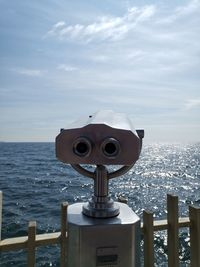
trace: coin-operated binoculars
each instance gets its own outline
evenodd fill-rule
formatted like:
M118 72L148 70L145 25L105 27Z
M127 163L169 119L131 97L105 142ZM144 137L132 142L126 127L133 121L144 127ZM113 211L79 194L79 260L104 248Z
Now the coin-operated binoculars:
M60 133L56 138L56 156L62 162L70 164L78 172L94 180L94 193L91 199L86 203L77 203L69 206L68 211L68 240L67 267L136 267L140 266L140 219L126 204L114 202L110 197L108 191L109 180L124 174L131 169L139 157L141 150L144 134L144 130L134 130L132 123L126 115L112 112L113 111L101 111L89 116L86 120L82 119L76 122L67 129L61 129ZM116 171L109 173L105 165L120 165L121 167ZM96 165L95 171L91 172L84 168L82 164L89 164Z

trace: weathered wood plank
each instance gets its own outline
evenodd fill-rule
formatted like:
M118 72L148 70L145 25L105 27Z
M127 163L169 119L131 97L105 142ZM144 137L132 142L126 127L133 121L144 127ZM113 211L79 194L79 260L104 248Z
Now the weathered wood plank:
M61 233L59 232L54 232L56 233L51 233L36 235L36 239L35 243L36 247L41 246L45 246L57 244L60 242L60 237Z
M22 236L24 237L18 237L5 239L0 241L0 252L14 250L18 250L22 249L27 248L27 243L28 237L26 236Z
M186 218L179 218L178 222L179 224L179 228L189 227L190 225L190 221L189 217L184 217Z
M14 250L26 249L27 247L28 236L24 236L22 237L10 238L0 241L0 252ZM52 233L42 234L36 235L35 245L36 247L41 246L46 246L50 245L59 244L60 240L60 237L61 233L59 232L54 232L56 233Z
M190 233L191 251L191 267L199 267L200 265L200 207L196 207L190 206L189 209L189 214L191 223L190 226Z
M35 248L36 232L36 223L35 221L31 221L30 223L29 221L28 229L28 233L27 250L27 261L28 267L34 267L35 265Z
M17 237L5 239L0 241L0 252L14 250L18 250L27 248L27 242L28 238L27 236L23 236L21 237ZM35 243L36 247L41 246L46 246L50 245L59 244L60 240L61 232L54 232L56 233L37 234L36 237ZM153 226L154 232L157 231L167 230L167 220L155 220ZM190 226L190 222L189 217L184 217L186 218L179 218L179 228L185 227L189 227ZM141 228L143 233L143 223L141 223ZM66 234L66 239L67 237L67 232Z
M153 222L153 228L154 232L158 231L167 230L167 220L163 219L165 220L157 220ZM141 223L141 231L143 234L144 230L144 223Z
M63 202L61 206L61 229L60 246L61 246L60 265L61 267L65 267L66 263L66 246L67 230L67 210L68 204L67 202Z
M177 196L169 195L168 193L167 198L167 208L168 214L167 212L168 227L167 231L168 231L167 237L168 243L168 265L169 267L173 266L174 267L178 267L179 265L179 234L178 215L178 198Z
M154 232L158 231L167 230L168 226L167 220L163 219L165 220L156 220L153 222L153 226ZM190 226L190 222L189 217L184 217L186 218L179 218L178 222L179 226L179 228L189 227ZM141 229L143 233L143 223L141 223Z
M154 221L153 225L154 231L158 231L167 230L168 224L167 225L167 220L165 219L163 220L158 220Z
M3 198L3 194L1 190L0 193L0 239L1 241L1 236L2 222L2 212Z
M153 212L143 211L143 224L144 242L144 267L153 267L154 265L154 240L153 221Z

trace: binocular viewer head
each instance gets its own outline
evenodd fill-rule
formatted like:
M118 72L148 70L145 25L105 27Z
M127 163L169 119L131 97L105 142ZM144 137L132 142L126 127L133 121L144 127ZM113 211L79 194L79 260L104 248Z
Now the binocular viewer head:
M111 111L99 111L85 119L81 119L73 124L72 124L70 128L62 129L60 133L56 138L56 155L59 160L65 163L74 164L84 164L107 165L131 165L135 163L139 157L142 144L142 139L144 136L144 130L135 130L130 120L125 114L115 113Z

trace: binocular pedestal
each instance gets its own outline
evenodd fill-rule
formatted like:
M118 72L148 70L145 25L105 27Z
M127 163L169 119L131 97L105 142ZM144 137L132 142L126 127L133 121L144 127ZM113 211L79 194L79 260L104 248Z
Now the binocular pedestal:
M140 234L140 218L125 204L113 202L108 193L108 188L109 180L122 175L131 169L139 157L142 146L142 140L144 136L144 130L135 130L130 118L124 114L120 113L116 113L110 110L102 110L79 120L72 124L70 128L61 129L60 133L56 138L56 155L58 159L64 163L71 164L72 167L81 174L93 179L94 183L94 193L90 200L86 203L72 204L68 209L68 251L67 255L68 263L67 267L139 267ZM106 165L124 166L113 172L108 172ZM80 165L90 164L97 167L94 172L89 171Z
M98 165L93 173L78 165L71 165L75 170L84 175L94 179L94 194L89 202L70 205L68 209L68 224L67 267L140 267L140 219L126 204L118 203L113 201L108 194L108 187L109 179L114 178L127 172L132 166L125 166L114 172L109 173L104 165Z
M82 213L83 203L78 203L69 206L68 211L68 238L67 267L136 267L140 266L140 219L126 204L118 203L117 204L120 209L119 215L111 218L93 218L86 216Z

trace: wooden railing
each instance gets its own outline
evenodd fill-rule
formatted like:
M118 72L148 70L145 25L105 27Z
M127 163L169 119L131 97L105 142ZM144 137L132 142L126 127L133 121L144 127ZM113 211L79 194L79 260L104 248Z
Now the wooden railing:
M179 267L179 228L189 227L190 237L190 267L200 267L200 208L191 206L189 206L189 217L183 218L179 218L178 213L178 196L167 195L167 220L153 221L153 213L145 211L143 213L143 224L141 225L142 231L144 235L144 267L154 267L154 232L158 231L167 230L167 236L168 258L168 267Z
M50 233L44 234L36 234L36 222L34 221L30 221L28 225L28 235L26 236L11 238L0 240L0 252L5 252L15 250L26 249L27 251L27 266L29 267L33 267L35 266L36 258L35 256L36 252L36 248L40 246L47 246L51 245L60 244L60 267L64 267L66 262L66 251L67 229L67 208L68 204L64 201L61 205L61 232Z
M179 267L179 228L185 227L189 227L190 231L190 249L191 247L190 255L191 267L200 267L200 208L189 206L189 217L183 218L178 217L178 196L167 195L167 220L153 220L153 212L143 211L143 223L141 224L141 228L144 240L144 267L154 267L154 232L158 231L167 230L168 244L168 267ZM29 222L28 229L28 235L21 237L4 239L0 241L0 252L22 249L27 249L27 267L35 267L35 252L37 247L49 245L60 244L60 266L62 267L66 266L66 251L67 229L67 207L68 205L65 201L61 206L61 232L36 235L36 222ZM0 191L0 223L1 221L1 212L2 194Z

